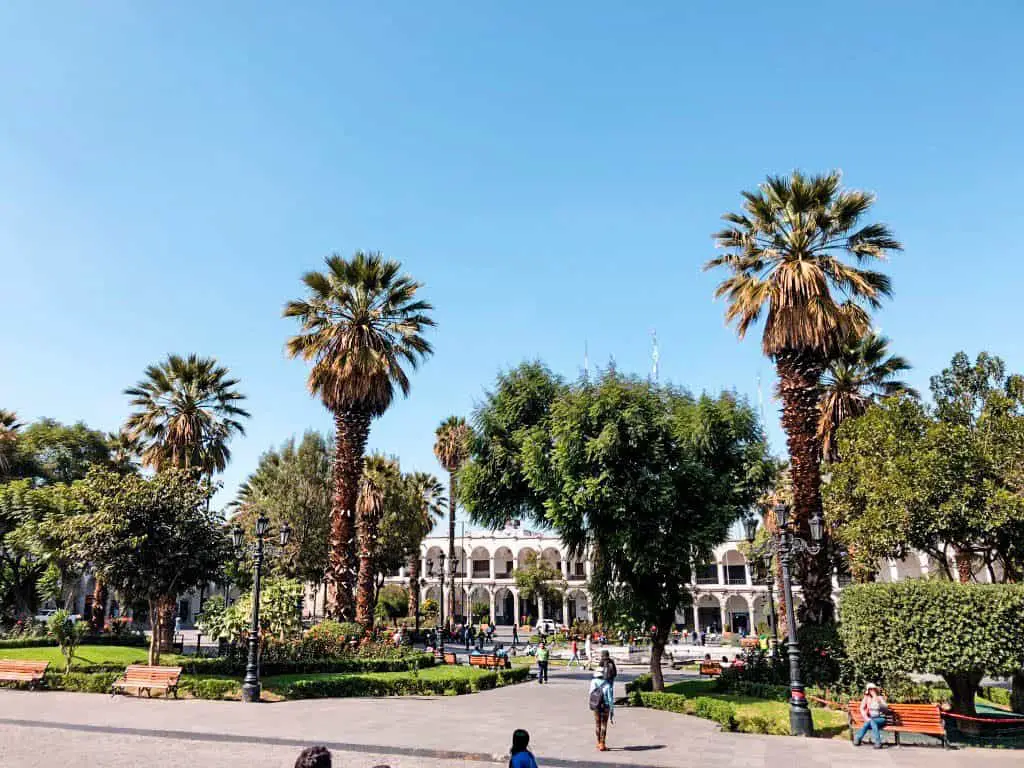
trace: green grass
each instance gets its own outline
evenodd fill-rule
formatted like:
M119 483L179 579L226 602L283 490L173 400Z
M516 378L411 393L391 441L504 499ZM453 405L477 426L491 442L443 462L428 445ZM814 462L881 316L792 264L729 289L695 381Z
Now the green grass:
M411 673L407 671L391 672L363 673L356 675L349 673L312 673L285 675L264 678L262 682L267 690L276 690L281 689L290 684L302 680L328 680L354 676L375 679L397 679L410 677ZM424 669L419 671L419 678L433 680L469 680L485 674L486 670L464 666L441 665Z
M148 658L147 648L107 645L90 646L86 645L78 648L72 663L72 669L96 665L126 666L130 664L146 663ZM64 659L58 647L25 648L0 649L0 659L12 659L50 662L52 670L64 670ZM179 657L172 654L161 654L161 664L178 664Z

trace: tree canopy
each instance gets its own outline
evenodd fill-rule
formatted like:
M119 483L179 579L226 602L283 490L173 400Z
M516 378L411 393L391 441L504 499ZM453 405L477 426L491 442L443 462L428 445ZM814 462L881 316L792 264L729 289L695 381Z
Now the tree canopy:
M755 411L732 394L695 397L682 390L606 371L595 383L563 384L538 364L527 364L499 377L498 385L477 414L479 434L463 486L465 505L477 522L494 525L520 511L555 529L573 557L589 552L595 565L590 587L597 613L610 620L626 620L657 628L650 669L658 687L662 686L660 656L676 613L689 602L688 586L692 563L707 558L713 547L727 538L731 525L748 510L770 479L772 465Z

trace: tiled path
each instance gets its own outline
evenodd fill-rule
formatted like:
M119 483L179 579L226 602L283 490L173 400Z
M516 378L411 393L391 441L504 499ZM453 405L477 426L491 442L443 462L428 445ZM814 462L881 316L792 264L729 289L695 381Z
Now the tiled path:
M250 705L233 702L171 701L43 692L0 691L0 766L7 768L82 766L169 768L282 768L290 766L302 745L325 743L335 751L335 767L422 768L506 764L503 755L514 727L528 728L540 767L639 766L673 768L720 766L739 768L805 766L809 768L862 768L874 766L910 766L922 768L1021 766L1022 752L908 747L876 751L864 746L855 750L847 740L800 739L721 733L709 721L663 712L622 708L609 734L609 753L594 751L591 715L587 707L587 675L557 669L547 687L531 683L463 697L319 700Z

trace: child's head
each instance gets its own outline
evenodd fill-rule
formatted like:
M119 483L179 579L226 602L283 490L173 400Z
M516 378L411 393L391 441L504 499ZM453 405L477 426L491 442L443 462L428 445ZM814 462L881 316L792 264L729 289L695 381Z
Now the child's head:
M528 746L530 737L528 732L523 729L516 729L512 736L512 741L511 754L516 754L525 751Z
M331 753L325 746L312 746L304 749L298 757L295 763L295 768L331 768L332 764Z

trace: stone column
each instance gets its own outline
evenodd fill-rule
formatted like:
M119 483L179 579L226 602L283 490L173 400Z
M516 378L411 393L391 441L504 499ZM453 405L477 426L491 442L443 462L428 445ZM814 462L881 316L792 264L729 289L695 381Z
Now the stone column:
M563 608L562 619L563 624L568 625L570 624L569 619L568 602L568 593L563 594L562 607Z
M405 566L400 566L398 576L403 579L407 579L407 572Z
M690 586L697 586L697 567L696 563L691 563L691 569Z
M495 559L493 555L489 559L489 577L491 581L495 581Z
M726 584L725 576L725 572L723 563L720 562L716 563L717 575L717 583L721 585Z
M561 572L563 580L568 580L569 574L569 564L566 558L563 556L560 561Z
M592 562L589 556L584 560L584 571L586 578L589 581L592 576L593 571Z
M495 624L496 613L495 598L495 593L493 589L489 591L490 622L491 626ZM493 573L493 557L491 561L492 565L492 575Z
M693 617L694 621L694 629L699 633L701 629L699 621L699 608L697 602L695 601L692 606Z
M748 587L752 586L751 567L748 561L744 564L745 578L745 582Z
M726 605L726 601L722 601L720 605L721 623L719 628L721 632L724 632L727 625L731 623L728 615Z
M538 612L537 621L538 623L545 618L544 611L544 603L542 598L538 595L536 600L537 604Z
M899 581L899 563L894 560L889 560L890 578L893 583Z
M518 591L512 590L513 598L514 607L513 605L514 614L513 619L514 623L518 626L520 621L521 614L520 607L520 601Z

